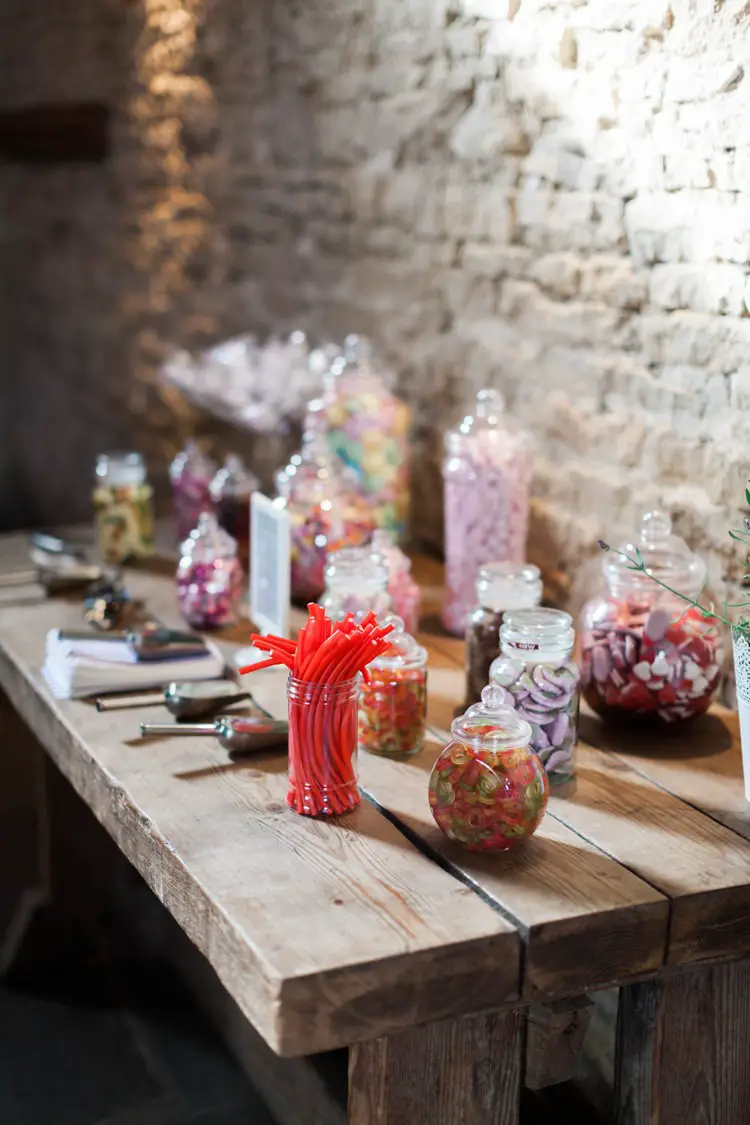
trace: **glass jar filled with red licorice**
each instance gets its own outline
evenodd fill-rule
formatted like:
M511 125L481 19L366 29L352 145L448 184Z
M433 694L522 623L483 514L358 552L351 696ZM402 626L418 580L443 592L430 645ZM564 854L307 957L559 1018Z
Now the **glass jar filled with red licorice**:
M448 837L471 850L484 851L504 851L516 846L536 830L545 813L549 798L549 782L540 758L530 749L532 727L505 703L506 695L502 688L493 684L484 687L481 702L471 707L450 725L453 738L436 759L429 782L429 802L436 823Z
M602 566L608 592L590 600L582 610L582 670L584 698L603 718L629 719L677 729L706 711L718 687L723 657L723 637L720 625L696 607L688 606L659 582L695 600L703 590L706 572L705 562L672 532L670 515L658 510L645 513L636 539L606 553Z
M385 619L384 624L393 624L394 628L388 637L389 645L385 652L369 664L360 690L359 711L359 748L379 755L391 757L411 757L423 749L425 731L427 691L427 650L418 644L414 637L404 631L404 623L399 617L392 616Z

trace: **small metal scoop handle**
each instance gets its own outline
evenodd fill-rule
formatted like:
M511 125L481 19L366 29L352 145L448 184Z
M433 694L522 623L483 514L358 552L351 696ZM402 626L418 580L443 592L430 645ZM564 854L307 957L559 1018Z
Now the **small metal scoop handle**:
M194 724L182 723L155 723L141 722L140 727L141 735L215 735L217 732L215 723Z

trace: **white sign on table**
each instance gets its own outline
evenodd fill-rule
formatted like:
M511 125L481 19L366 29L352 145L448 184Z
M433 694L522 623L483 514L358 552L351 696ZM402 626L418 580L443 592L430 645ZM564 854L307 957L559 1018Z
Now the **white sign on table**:
M290 588L290 523L288 510L256 491L251 497L250 617L262 634L273 634L286 637L289 633Z

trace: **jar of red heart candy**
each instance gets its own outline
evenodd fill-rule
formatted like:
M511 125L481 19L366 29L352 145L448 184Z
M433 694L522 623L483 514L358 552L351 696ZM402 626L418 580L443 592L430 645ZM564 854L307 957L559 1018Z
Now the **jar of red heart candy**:
M465 707L480 701L482 689L490 682L490 667L500 654L500 629L505 611L537 606L542 598L542 583L539 569L534 565L509 563L488 563L479 569L476 581L476 603L470 615L466 633L466 690Z
M474 583L479 567L489 560L522 563L525 556L531 464L531 439L505 412L503 396L498 390L486 389L479 392L473 409L458 426L445 434L444 481L444 534L447 589L442 614L443 625L453 634L463 636L474 599Z
M377 755L399 758L414 756L422 750L425 736L427 690L427 650L418 644L414 637L404 631L404 623L397 615L385 619L384 624L394 624L394 629L388 638L390 644L388 650L367 665L367 677L362 682L359 698L359 747Z
M436 759L429 782L429 803L436 822L446 836L471 850L484 851L504 851L516 846L536 830L545 813L549 798L549 786L544 767L530 746L531 726L505 703L505 692L495 685L487 685L482 693L482 700L450 725L453 738Z
M581 675L578 665L572 658L575 641L572 617L561 611L544 607L506 612L500 631L501 655L490 668L491 682L503 690L506 704L531 725L531 747L539 756L551 783L564 783L574 776Z
M238 558L236 541L219 526L214 513L204 512L199 516L197 526L181 546L181 556L176 575L178 601L181 613L191 627L201 630L215 629L236 623L238 604L242 592L243 572Z
M590 600L581 611L583 695L592 708L605 718L636 720L677 729L706 711L718 687L723 657L723 634L716 622L656 583L655 579L696 600L705 586L706 565L680 537L672 534L670 515L659 510L645 512L635 539L607 552L602 565L607 592Z

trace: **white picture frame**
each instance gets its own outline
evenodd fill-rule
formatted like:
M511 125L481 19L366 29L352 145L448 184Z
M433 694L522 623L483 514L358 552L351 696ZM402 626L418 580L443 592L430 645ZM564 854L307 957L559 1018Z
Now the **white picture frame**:
M290 616L290 518L286 509L259 492L254 492L250 499L250 514L251 536L249 609L251 619L259 633L289 636Z

